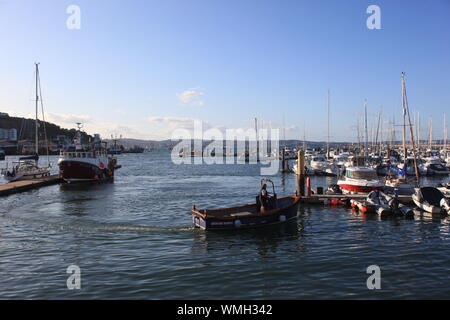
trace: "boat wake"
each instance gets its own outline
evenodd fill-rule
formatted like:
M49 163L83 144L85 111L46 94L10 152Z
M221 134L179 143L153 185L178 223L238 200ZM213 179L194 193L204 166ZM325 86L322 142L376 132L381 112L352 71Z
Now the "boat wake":
M38 219L27 217L19 217L8 214L5 214L0 217L13 223L40 225L41 227L55 229L53 230L70 231L104 233L113 232L124 233L128 232L145 233L167 233L188 232L192 232L196 229L191 225L167 226L138 225L114 223L104 223L92 221L84 223L67 224L67 221L63 222L53 221L43 221L42 219Z

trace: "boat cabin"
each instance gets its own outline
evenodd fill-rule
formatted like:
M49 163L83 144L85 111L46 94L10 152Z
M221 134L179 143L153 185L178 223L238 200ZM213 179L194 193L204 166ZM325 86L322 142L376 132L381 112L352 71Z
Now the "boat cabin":
M369 168L353 167L355 168L347 168L346 172L345 173L346 178L353 179L371 180L375 180L378 179L378 174L377 176L376 170Z

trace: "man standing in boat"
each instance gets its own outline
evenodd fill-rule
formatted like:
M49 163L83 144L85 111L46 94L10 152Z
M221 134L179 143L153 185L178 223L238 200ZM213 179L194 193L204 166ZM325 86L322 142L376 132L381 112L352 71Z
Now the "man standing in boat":
M262 185L260 193L261 205L261 212L265 212L266 209L269 209L269 198L270 196L267 190L267 185L265 184Z

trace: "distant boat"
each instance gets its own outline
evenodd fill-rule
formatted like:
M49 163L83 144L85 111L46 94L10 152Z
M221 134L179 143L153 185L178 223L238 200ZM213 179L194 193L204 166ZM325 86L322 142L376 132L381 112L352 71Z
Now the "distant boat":
M428 157L430 158L426 158L425 168L427 169L427 173L430 175L448 175L449 171L447 169L443 164L442 160L438 157Z
M111 147L107 150L109 154L114 155L122 154L124 150L123 146L119 145L118 144L119 139L117 137L115 138L111 135L113 143L113 146ZM122 137L121 135L120 137Z
M123 149L120 147L112 147L107 150L109 154L116 155L121 154L123 153Z
M38 119L38 110L39 100L41 97L41 102L42 104L42 99L40 91L39 63L35 63L36 88L35 86L36 93L35 108L36 108L35 127L35 155L27 157L23 157L19 158L19 161L13 162L11 169L7 168L2 169L1 172L5 179L10 182L22 180L27 180L45 177L50 175L51 166L49 162L47 167L39 167L38 163L39 161L39 137L38 130L39 126ZM44 123L44 132L45 130L45 121ZM47 149L48 151L48 144Z
M134 147L127 149L124 150L123 153L144 153L144 148L138 146L134 146Z

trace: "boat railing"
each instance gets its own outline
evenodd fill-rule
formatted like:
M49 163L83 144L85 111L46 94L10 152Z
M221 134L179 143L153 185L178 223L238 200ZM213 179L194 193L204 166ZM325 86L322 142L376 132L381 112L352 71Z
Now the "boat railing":
M60 156L65 159L78 158L91 158L106 157L107 153L104 151L61 151Z

